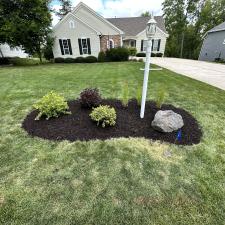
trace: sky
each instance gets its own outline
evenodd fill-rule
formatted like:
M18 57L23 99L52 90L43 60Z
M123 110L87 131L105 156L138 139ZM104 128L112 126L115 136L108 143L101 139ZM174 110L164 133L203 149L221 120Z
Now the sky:
M140 16L141 13L147 11L153 12L154 15L162 15L162 4L163 0L82 0L82 3L83 2L100 14L105 17L107 18L114 17L125 17L136 16ZM54 0L52 3L53 8L57 10L58 9L60 8L59 4L57 0ZM72 0L73 7L75 7L81 0ZM53 25L54 25L58 22L58 18L54 15L53 16Z

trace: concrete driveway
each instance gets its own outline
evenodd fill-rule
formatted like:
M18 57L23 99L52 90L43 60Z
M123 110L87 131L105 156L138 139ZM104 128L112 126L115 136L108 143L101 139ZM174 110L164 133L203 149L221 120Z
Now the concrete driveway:
M192 78L206 83L219 88L223 90L225 90L225 65L221 64L206 62L194 60L181 59L173 58L157 58L153 57L152 59L151 57L151 63L152 63L165 68L171 70L175 72Z

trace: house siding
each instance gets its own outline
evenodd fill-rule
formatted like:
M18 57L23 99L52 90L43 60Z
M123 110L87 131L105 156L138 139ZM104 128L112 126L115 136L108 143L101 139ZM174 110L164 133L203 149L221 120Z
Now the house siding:
M76 11L74 15L75 15L81 19L81 20L86 22L92 27L96 30L100 31L102 35L118 35L119 32L104 21L101 19L92 14L87 8L82 7Z
M156 52L163 53L164 55L166 43L167 37L167 35L159 29L157 28L156 34L155 35L153 39L161 39L160 47L159 51L153 51L155 54ZM143 40L147 40L146 32L145 31L141 33L137 36L136 43L137 52L141 52L141 41Z
M218 32L208 33L205 39L204 40L201 51L199 56L199 60L206 61L215 61L215 58L220 58L225 59L225 44L223 44L225 40L225 31L220 31Z
M53 50L54 58L62 57L63 58L75 58L81 56L86 57L84 56L88 56L88 54L84 55L80 55L79 45L78 40L80 38L90 38L91 51L91 55L95 56L97 57L100 50L100 39L97 33L93 30L75 18L71 15L61 23L58 27L54 32L55 41L54 43ZM62 55L59 43L59 39L71 39L72 55ZM70 21L74 21L75 27L70 29L69 24Z

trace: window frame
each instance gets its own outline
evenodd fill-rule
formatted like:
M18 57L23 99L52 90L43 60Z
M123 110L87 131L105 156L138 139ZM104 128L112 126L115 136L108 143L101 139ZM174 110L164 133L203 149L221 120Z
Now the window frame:
M83 54L86 55L88 55L89 48L88 47L88 38L84 37L80 38L81 40L81 46L82 50L81 48ZM83 47L83 40L87 41L86 42L86 47ZM86 52L85 54L84 52L84 48Z
M70 20L69 23L69 27L70 29L74 29L75 28L75 24L73 20Z
M70 55L70 50L69 46L68 39L62 38L64 39L60 39L62 40L62 44L64 55ZM67 44L67 47L65 47L64 42L65 40ZM68 49L68 53L66 52Z

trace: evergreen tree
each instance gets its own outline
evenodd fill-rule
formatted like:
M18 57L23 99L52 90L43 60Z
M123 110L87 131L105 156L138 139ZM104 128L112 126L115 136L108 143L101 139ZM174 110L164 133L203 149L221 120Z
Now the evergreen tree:
M149 11L145 11L147 12L144 12L140 15L143 17L150 17L151 15Z

